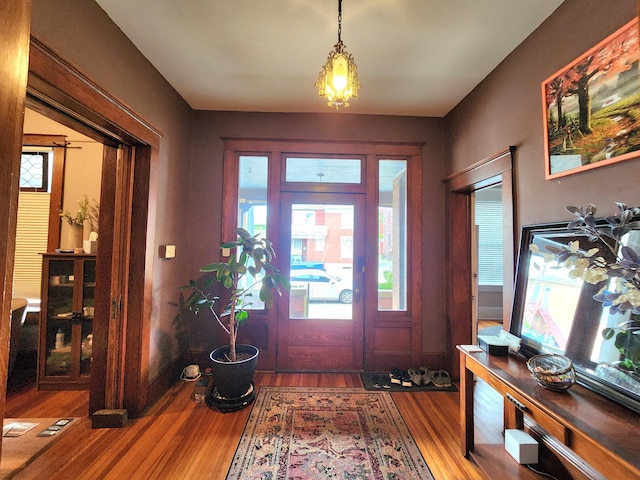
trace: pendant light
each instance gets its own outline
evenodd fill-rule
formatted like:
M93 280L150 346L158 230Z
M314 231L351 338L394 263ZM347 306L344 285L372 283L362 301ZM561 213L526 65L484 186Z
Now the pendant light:
M352 98L357 98L360 85L357 75L357 67L352 55L347 52L346 47L341 39L342 4L342 0L338 0L338 42L334 45L334 49L330 52L326 63L322 69L315 84L318 90L319 96L325 98L328 106L337 108L349 106L349 100Z

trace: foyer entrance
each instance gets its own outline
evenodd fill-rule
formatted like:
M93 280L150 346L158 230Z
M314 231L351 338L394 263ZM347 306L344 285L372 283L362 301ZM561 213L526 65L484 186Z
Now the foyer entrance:
M341 371L387 369L391 365L419 365L421 360L422 328L422 265L423 241L421 200L422 161L420 145L367 142L309 141L253 139L225 139L223 206L220 239L233 238L238 225L251 233L265 235L276 248L275 266L290 278L293 289L276 298L275 307L268 309L255 297L250 308L251 327L240 330L241 342L257 346L260 350L258 369L284 371Z

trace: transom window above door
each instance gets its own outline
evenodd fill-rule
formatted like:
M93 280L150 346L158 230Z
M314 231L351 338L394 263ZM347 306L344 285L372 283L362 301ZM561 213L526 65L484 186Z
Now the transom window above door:
M324 158L307 158L287 157L285 165L285 181L292 183L337 183L360 184L362 181L362 163L361 159L339 158L340 159Z

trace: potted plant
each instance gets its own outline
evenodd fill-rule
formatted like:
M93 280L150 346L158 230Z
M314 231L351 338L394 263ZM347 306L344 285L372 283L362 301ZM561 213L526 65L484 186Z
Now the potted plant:
M99 205L96 201L90 202L87 195L84 195L82 200L77 200L78 208L75 216L67 210L59 210L60 217L68 223L69 227L67 249L74 249L83 246L84 235L90 240L97 240L97 232L99 213ZM88 235L83 234L83 227L89 227Z
M590 204L585 208L567 207L568 211L574 215L574 219L568 224L568 228L580 230L587 235L594 248L584 251L579 248L578 242L572 242L567 248L545 247L556 259L570 269L570 275L574 278L579 278L594 285L606 281L605 285L593 298L609 308L609 314L628 314L622 322L612 327L606 327L600 332L605 341L613 340L616 348L621 354L620 360L612 363L613 366L631 375L638 381L640 380L640 257L634 248L623 244L623 237L633 230L640 230L640 222L636 219L640 212L640 208L628 206L617 201L618 215L606 217L606 225L598 224L595 217L596 207Z
M280 271L271 263L276 256L272 243L260 234L252 235L245 229L237 228L237 240L222 243L221 248L228 257L228 261L214 262L201 267L199 271L205 275L199 280L190 280L189 284L181 288L192 290L185 303L197 314L205 311L212 316L229 337L228 344L212 351L210 355L213 379L216 391L211 393L227 405L248 404L245 399L251 392L253 379L259 351L253 345L237 345L238 330L247 320L249 315L247 308L252 305L252 298L255 292L268 309L274 304L275 293L280 294L282 288L289 288L289 279L281 275ZM222 298L224 306L220 312L218 306ZM219 286L227 295L220 294L220 290Z

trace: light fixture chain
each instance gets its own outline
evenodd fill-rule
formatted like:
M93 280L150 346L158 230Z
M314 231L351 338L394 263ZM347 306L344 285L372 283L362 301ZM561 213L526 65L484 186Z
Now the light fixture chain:
M342 42L341 41L341 31L342 11L342 0L338 0L339 5L338 6L338 43Z

